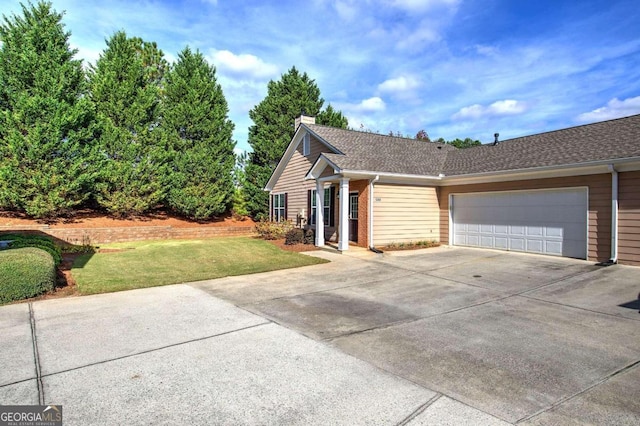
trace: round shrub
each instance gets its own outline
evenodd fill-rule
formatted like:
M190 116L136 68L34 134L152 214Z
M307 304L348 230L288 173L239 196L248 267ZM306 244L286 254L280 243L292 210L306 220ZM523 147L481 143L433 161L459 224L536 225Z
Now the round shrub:
M295 228L290 230L289 230L285 236L285 245L289 245L302 244L304 241L304 230L299 228Z
M56 276L54 260L48 252L38 248L29 247L0 251L0 304L33 297L54 289Z
M28 247L32 247L39 248L49 253L52 257L57 267L62 262L61 249L54 243L52 239L44 236L36 235L8 234L0 234L0 240L5 241L11 241L8 247L10 249L14 249Z

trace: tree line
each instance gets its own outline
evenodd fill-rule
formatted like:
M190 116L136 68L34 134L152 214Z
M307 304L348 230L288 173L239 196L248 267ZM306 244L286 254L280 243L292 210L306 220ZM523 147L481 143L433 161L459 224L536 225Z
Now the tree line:
M35 218L53 218L66 215L81 207L93 204L117 216L142 214L161 205L186 217L204 219L223 213L229 208L234 189L232 174L235 162L232 122L228 118L228 107L213 67L209 65L201 53L184 47L175 63L170 65L157 45L119 31L106 40L106 47L95 64L85 69L69 45L70 33L64 30L61 14L52 10L50 3L41 2L36 5L22 5L22 15L4 16L0 32L0 209L23 212Z
M175 63L169 64L157 44L119 31L106 40L106 46L95 63L84 66L69 43L70 34L62 22L63 14L52 9L51 3L42 1L36 4L21 5L22 13L3 18L0 29L0 210L24 213L30 217L53 219L70 215L82 208L96 208L119 217L139 215L162 209L196 220L210 219L231 211L258 219L268 216L268 195L263 189L294 134L293 119L303 113L315 117L318 124L348 128L346 116L329 105L325 106L316 82L293 66L277 80L268 82L266 97L248 113L254 124L249 129L248 142L253 152L240 156L234 155L233 124L229 117L228 104L216 76L216 70L199 51L185 47L178 55Z

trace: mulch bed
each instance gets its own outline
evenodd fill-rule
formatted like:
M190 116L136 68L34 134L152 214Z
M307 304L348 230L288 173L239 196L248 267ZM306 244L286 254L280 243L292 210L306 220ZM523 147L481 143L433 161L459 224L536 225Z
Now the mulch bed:
M276 240L266 240L270 243L276 246L285 251L300 252L314 251L319 249L312 244L305 244L285 245L285 239L278 239Z

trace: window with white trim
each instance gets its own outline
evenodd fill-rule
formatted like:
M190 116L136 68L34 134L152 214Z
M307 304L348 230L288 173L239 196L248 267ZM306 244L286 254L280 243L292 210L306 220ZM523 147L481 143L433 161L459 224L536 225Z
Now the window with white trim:
M310 136L308 133L304 135L303 140L303 156L305 156L305 157L310 155Z
M324 206L323 213L324 222L324 226L333 226L333 223L331 223L333 202L331 195L331 188L324 188L324 198L323 202ZM316 222L316 190L311 190L311 220L310 224L315 226Z
M273 221L278 222L286 220L286 193L279 194L273 194Z

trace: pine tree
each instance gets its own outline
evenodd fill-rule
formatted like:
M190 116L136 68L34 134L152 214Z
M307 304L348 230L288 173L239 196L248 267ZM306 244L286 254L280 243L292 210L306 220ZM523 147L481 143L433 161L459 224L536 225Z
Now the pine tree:
M328 126L333 127L345 129L348 127L348 121L346 117L339 111L333 109L333 107L329 104L326 109L319 113L316 119L316 123L319 124Z
M36 5L22 6L22 14L5 17L0 27L0 162L0 208L21 211L37 218L53 218L67 214L82 204L89 195L93 174L91 167L95 162L92 140L94 135L93 107L85 95L86 83L81 61L73 58L78 51L69 48L70 32L65 32L61 14L53 11L50 3L41 2Z
M233 173L235 162L234 148L236 143L231 139L234 125L228 118L228 106L221 87L216 80L215 68L209 65L200 52L193 53L187 46L179 55L178 60L166 77L162 127L166 134L171 159L167 181L167 205L178 213L197 220L204 220L224 213L231 204L234 192Z
M248 142L253 149L246 168L246 174L245 191L248 209L252 217L259 219L267 216L268 202L268 195L263 189L295 132L294 121L303 111L305 115L318 116L324 102L320 95L320 91L315 82L305 73L301 73L293 66L278 82L269 81L267 96L248 113L255 125L250 126ZM321 124L342 124L340 117L344 118L340 112L328 108L320 117L328 122ZM346 127L346 118L343 125L338 127Z
M154 43L145 42L139 38L129 38L120 30L107 41L107 47L90 71L90 95L96 106L100 133L98 146L104 159L94 190L97 203L111 213L120 216L141 214L155 207L162 199L164 194L163 187L167 159L162 132L158 128L160 114L159 110L161 85L167 65L162 53Z

